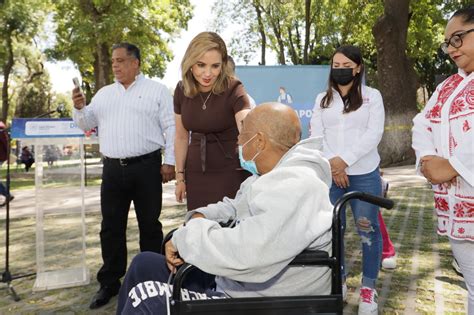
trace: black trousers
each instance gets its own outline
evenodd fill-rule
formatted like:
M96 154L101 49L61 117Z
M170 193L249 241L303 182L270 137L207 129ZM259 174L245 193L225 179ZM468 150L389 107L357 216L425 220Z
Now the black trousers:
M104 159L104 164L101 189L101 205L102 219L100 235L103 264L97 275L97 279L102 287L106 286L118 290L120 286L120 278L125 275L127 264L126 232L129 208L133 200L139 228L140 250L145 251L160 252L163 238L162 225L159 220L162 204L162 179L160 171L161 167L161 155L159 151L153 156L122 166L118 160L112 159Z

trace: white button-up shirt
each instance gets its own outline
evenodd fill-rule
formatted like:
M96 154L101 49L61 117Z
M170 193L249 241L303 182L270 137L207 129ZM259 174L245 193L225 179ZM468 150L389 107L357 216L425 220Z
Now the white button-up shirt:
M328 159L338 156L342 158L348 166L345 172L349 175L359 175L369 173L377 168L380 162L380 157L377 150L377 147L383 135L385 115L382 97L378 90L362 85L362 91L363 103L360 108L349 113L343 113L344 106L342 98L336 90L333 90L333 101L328 108L320 108L321 101L326 92L320 93L316 98L311 121L311 136L319 136L323 137L323 154Z
M126 89L118 82L106 86L100 89L92 99L90 104L80 110L74 109L73 118L76 124L83 130L88 130L95 127L99 127L99 140L101 154L111 158L123 158L139 156L164 148L164 164L175 165L174 152L175 124L172 97L165 85L147 78L140 74L132 84Z

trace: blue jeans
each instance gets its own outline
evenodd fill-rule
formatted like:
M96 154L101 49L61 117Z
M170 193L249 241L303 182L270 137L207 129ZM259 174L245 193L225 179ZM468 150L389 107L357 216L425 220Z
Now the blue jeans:
M375 288L375 283L378 276L382 255L382 238L378 218L379 207L375 205L355 199L352 199L350 203L357 231L361 238L362 248L362 286L366 286L371 288ZM369 173L360 175L349 175L349 186L346 188L339 188L333 183L330 190L330 199L333 204L344 194L348 192L355 191L367 192L374 195L381 196L381 183L380 172L377 167L375 170ZM343 238L346 228L346 216L345 207L341 209L342 231ZM344 243L342 246L342 258L343 276L346 277L347 273L345 265L344 252Z

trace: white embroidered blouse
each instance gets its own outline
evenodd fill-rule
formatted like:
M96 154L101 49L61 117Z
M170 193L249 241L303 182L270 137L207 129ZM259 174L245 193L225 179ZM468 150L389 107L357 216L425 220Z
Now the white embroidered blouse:
M439 85L421 113L414 118L413 135L413 147L416 152L418 166L421 157L428 155L437 155L447 159L460 175L456 179L456 184L447 189L440 185L433 185L435 207L438 217L438 234L447 235L453 239L474 241L474 103L474 72L468 75L460 69L458 73L448 78Z

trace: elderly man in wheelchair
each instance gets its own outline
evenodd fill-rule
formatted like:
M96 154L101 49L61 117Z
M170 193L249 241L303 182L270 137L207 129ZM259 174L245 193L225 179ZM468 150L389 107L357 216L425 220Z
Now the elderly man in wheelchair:
M254 174L243 183L234 199L225 198L220 202L187 213L184 226L177 229L170 240L165 244L165 256L149 252L141 253L135 257L126 275L120 292L117 310L118 314L146 313L155 314L166 314L170 307L172 285L168 282L184 262L197 266L184 281L180 291L183 300L205 299L210 300L247 297L331 295L331 270L328 266L308 265L290 266L290 262L305 250L319 250L331 254L333 211L329 198L329 188L331 184L331 175L329 163L319 152L321 138L311 138L300 141L301 127L298 117L292 108L278 103L265 103L253 109L244 120L238 141L241 166ZM201 314L230 314L230 312L215 312L205 311ZM221 223L231 222L230 226L224 228Z

